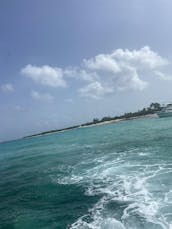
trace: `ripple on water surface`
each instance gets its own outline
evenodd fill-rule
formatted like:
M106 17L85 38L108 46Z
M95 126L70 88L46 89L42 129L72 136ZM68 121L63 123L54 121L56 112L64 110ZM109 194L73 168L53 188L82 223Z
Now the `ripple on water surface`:
M0 213L1 217L0 224L0 228L13 228L17 229L38 228L55 228L62 229L66 228L77 229L172 229L172 183L171 179L172 171L172 119L146 119L90 128L80 129L63 133L2 144L0 146L0 161L1 165L0 170L1 174L0 187L0 202L1 200Z

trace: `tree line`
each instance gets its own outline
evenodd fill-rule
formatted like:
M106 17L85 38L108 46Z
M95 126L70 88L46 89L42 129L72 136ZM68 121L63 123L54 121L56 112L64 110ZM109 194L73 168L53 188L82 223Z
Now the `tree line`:
M102 119L94 118L92 122L85 123L80 126L86 126L94 124L97 124L102 122L115 120L120 119L127 119L135 117L144 116L144 115L153 114L161 110L162 108L162 107L159 103L155 102L156 103L151 103L149 107L144 108L141 110L135 111L137 112L132 112L124 113L123 115L117 116L112 117L108 116L103 117Z
M143 116L144 115L153 114L161 110L162 108L162 106L158 103L151 103L149 107L145 108L141 109L143 110L138 110L137 112L133 112L125 113L123 115L111 117L109 116L101 118L103 119L94 118L93 121L85 123L81 125L78 125L65 128L61 129L58 129L47 131L41 133L30 135L23 138L25 138L37 136L43 135L47 134L52 133L63 131L74 129L75 129L81 126L88 126L93 124L97 124L102 122L115 120L120 119L127 119L135 117Z

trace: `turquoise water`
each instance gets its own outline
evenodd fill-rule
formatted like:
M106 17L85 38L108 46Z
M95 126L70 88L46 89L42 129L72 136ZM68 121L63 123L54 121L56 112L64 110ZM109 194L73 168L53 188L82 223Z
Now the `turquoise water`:
M128 121L115 124L79 129L61 133L21 140L0 144L0 228L7 229L37 229L41 228L51 229L55 228L62 229L68 228L75 229L139 229L143 228L148 229L172 229L172 118L167 118L161 119L155 118L153 119L147 119Z

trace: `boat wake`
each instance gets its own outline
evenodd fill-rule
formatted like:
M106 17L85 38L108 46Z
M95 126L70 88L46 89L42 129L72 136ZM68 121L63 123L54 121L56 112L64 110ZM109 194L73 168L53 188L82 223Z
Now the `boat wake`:
M170 181L172 173L172 164L160 163L152 163L149 159L149 148L139 153L137 149L129 152L113 153L107 156L100 157L94 160L94 166L88 169L85 165L90 163L90 159L75 166L68 176L56 179L59 184L74 184L82 186L85 188L85 195L90 196L100 196L99 200L92 208L88 209L88 213L82 216L69 227L72 229L109 229L138 229L143 228L148 229L172 229L172 183L170 186Z

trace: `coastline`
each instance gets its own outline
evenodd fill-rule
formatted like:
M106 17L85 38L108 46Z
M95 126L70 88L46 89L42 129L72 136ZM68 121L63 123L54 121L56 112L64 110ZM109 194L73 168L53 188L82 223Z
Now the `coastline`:
M86 128L97 126L110 124L115 123L126 121L138 119L147 118L153 118L157 117L157 114L148 114L146 115L135 116L128 118L121 118L108 121L104 121L97 123L95 123L87 125L84 124L72 127L70 127L63 129L47 131L45 132L32 135L28 136L26 136L22 139L26 139L28 138L44 136L49 135L56 133L60 133L68 131L75 129Z
M138 119L147 118L156 118L157 116L157 114L146 114L148 115L136 116L128 118L121 118L113 120L100 122L98 123L87 125L79 126L79 128L85 128L90 127L103 125L115 123L126 121Z

